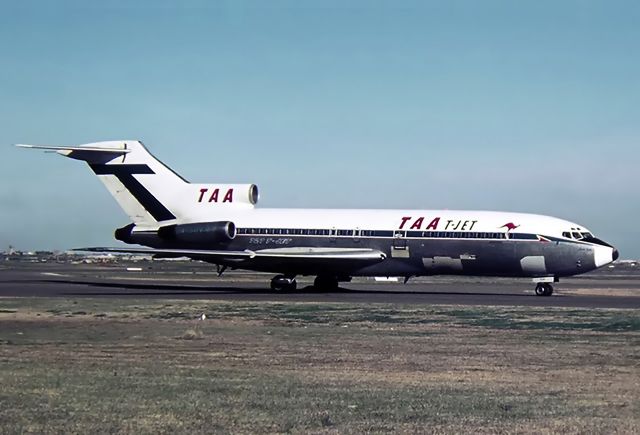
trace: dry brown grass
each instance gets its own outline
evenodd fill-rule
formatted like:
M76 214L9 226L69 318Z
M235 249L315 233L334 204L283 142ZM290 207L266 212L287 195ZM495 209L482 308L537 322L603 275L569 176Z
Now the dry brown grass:
M0 300L0 383L0 424L5 432L107 432L360 433L364 432L431 433L640 433L640 317L637 311L509 308L370 306L335 304L285 304L93 300L15 300ZM204 323L196 320L203 311L209 317Z

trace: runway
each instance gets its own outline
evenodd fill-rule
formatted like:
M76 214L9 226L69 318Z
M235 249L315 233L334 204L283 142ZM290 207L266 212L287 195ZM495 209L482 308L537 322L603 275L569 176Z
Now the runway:
M142 267L136 264L100 265L18 263L0 266L0 297L40 297L95 298L102 297L136 299L148 298L165 299L202 299L228 301L315 302L473 305L524 306L543 306L589 308L640 308L640 272L595 273L565 280L555 286L556 292L552 297L538 297L533 294L533 284L528 280L456 277L431 277L414 279L405 285L400 282L376 282L371 279L358 279L351 283L344 283L337 292L317 292L311 286L311 279L300 278L298 291L289 293L274 293L269 288L270 275L236 272L218 277L209 266L190 262L184 265L156 263Z

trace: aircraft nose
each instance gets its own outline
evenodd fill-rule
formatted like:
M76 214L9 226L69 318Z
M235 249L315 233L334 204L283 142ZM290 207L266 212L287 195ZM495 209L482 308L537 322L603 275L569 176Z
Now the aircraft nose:
M618 251L614 248L609 245L606 246L602 245L595 245L594 248L594 260L596 268L604 266L611 263L617 259L619 255Z

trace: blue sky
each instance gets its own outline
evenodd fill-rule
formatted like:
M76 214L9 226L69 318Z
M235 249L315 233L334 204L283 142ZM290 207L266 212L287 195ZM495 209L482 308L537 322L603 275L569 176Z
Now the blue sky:
M94 7L80 1L4 2L0 22L0 143L5 147L0 167L0 250L11 244L24 249L63 249L76 246L112 244L112 229L129 222L96 178L83 165L54 156L11 148L12 143L73 144L122 138L143 140L155 154L191 181L254 182L261 187L261 206L487 209L544 213L580 222L619 247L624 257L640 257L640 232L636 223L640 208L640 55L640 6L637 2L581 1L314 2L310 1L147 2L103 1Z

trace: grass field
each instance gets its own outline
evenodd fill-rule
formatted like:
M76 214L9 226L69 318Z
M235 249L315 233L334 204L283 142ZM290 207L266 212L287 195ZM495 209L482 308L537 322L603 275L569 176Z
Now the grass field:
M415 433L419 432L442 433L640 433L640 312L633 310L592 310L549 308L517 308L279 303L249 303L96 299L22 299L0 299L0 431L4 433L204 432L225 433ZM204 312L207 320L197 320Z

